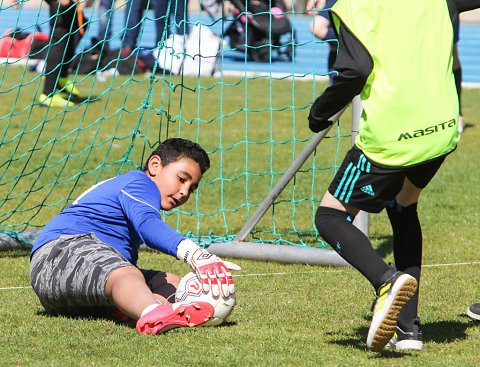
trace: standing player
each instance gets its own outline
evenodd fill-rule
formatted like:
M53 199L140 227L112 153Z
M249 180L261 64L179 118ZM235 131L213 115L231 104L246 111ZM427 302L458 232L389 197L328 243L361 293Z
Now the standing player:
M373 351L380 351L390 342L396 349L422 349L423 345L417 316L418 294L417 286L420 279L422 248L422 234L417 212L417 202L421 192L433 177L448 154L454 150L459 139L458 125L459 109L452 66L453 24L458 13L480 7L480 0L402 0L338 0L331 12L339 43L339 49L335 66L338 73L333 82L314 103L309 114L309 128L315 132L323 130L332 123L329 119L359 94L364 108L355 144L348 153L317 210L315 222L319 233L338 253L368 279L378 293L367 338L367 347ZM365 235L351 223L360 210L376 213L386 208L393 230L393 248L396 268L389 267L376 252Z
M50 37L50 43L45 62L45 79L43 91L39 98L41 106L50 107L70 107L75 106L76 102L84 101L74 83L75 82L68 79L70 61L71 62L74 55L75 49L85 30L84 25L83 12L81 8L81 4L74 0L44 0L49 4L50 10L50 24L51 28ZM56 92L56 89L60 89L66 96L66 98Z
M175 303L175 291L181 278L173 274L161 271L140 269L136 265L140 243L173 256L190 264L202 282L204 291L217 296L221 293L225 297L234 292L233 278L226 265L216 256L201 248L175 231L161 220L161 210L171 210L186 203L210 164L207 154L198 144L182 139L168 139L159 145L151 155L143 171L133 171L102 182L92 187L46 225L32 248L30 274L32 286L47 312L70 315L83 315L120 313L136 320L137 332L145 334L157 334L175 327L197 326L211 319L214 313L213 307L207 302ZM229 263L230 267L240 270L236 265Z

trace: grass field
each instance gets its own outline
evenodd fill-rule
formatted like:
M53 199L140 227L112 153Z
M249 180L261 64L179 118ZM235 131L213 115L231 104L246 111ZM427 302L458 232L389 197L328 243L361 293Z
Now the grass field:
M456 152L451 155L423 195L419 207L424 237L424 264L420 300L420 313L425 344L423 352L399 352L387 350L377 353L367 352L365 344L374 292L365 279L353 269L290 265L232 259L244 268L235 278L238 304L229 321L220 327L175 330L156 337L140 336L131 326L102 319L75 319L47 316L29 286L28 253L20 250L0 252L0 365L11 366L134 366L147 365L182 366L477 366L480 347L480 326L465 315L466 308L473 302L480 302L478 278L480 267L480 247L478 242L480 170L479 148L480 134L480 90L463 90L463 110L468 125ZM35 82L19 91L12 89L23 77L10 69L2 78L0 113L0 131L3 137L1 148L4 157L9 157L16 147L55 147L35 162L22 157L10 160L8 173L14 178L28 162L27 171L34 171L35 165L52 166L49 176L67 181L81 168L84 173L73 191L71 186L52 193L38 211L14 213L2 217L3 223L11 226L20 221L41 225L61 206L89 186L92 180L117 173L122 165L134 165L159 135L157 126L149 126L140 109L149 82L135 83L120 79L113 85L95 85L91 93L102 96L99 101L65 115L30 106L35 92ZM211 152L220 140L225 148L225 159L231 159L222 173L228 179L239 174L236 155L228 155L234 148L234 140L245 136L241 122L248 112L260 126L248 133L251 141L260 142L268 138L260 124L275 120L279 142L294 134L300 140L308 137L303 106L312 96L312 83L295 84L295 109L273 112L263 111L265 96L276 95L277 107L293 104L289 81L276 81L273 86L264 80L249 81L249 108L256 111L233 113L244 106L244 84L228 90L201 94L203 103L190 105L188 98L198 98L198 94L173 97L155 90L153 106L163 103L172 107L171 113L174 117L182 100L182 117L190 121L197 115L203 120L216 119L219 99L223 100L223 116L234 113L219 125L232 134L218 134L205 143ZM374 246L386 261L392 262L390 227L385 212L371 218L370 236ZM165 255L149 252L141 252L139 266L166 270L182 275L189 271L188 266ZM16 208L29 179L36 185L33 174L26 177L25 187L3 186L1 215ZM239 180L236 189L228 192L229 205L236 208L245 200L244 182ZM137 137L146 136L125 163L120 160L133 139L132 128L139 126ZM318 201L332 175L319 172L314 193ZM171 124L170 129L183 128L182 133L193 138L204 125ZM69 123L78 126L78 117L95 128L77 130L78 140L74 145ZM49 191L48 184L28 196L30 203L41 202ZM244 214L240 209L229 224L233 233L244 224ZM274 171L282 171L292 158L278 153ZM224 222L212 215L207 223L213 231L223 231ZM338 144L331 138L317 156L330 164L325 155ZM310 195L310 182L298 179L299 193ZM291 217L279 214L276 225L288 228L291 224ZM271 163L251 157L253 166L258 172ZM205 180L210 182L218 173L218 166L214 165ZM88 147L92 145L92 135L98 147L89 157ZM182 226L188 227L197 223L182 218ZM15 137L21 131L28 132L20 143ZM107 87L116 92L109 96L101 91ZM292 116L296 119L295 131L290 130ZM222 160L214 151L212 162ZM212 185L199 190L220 190ZM25 80L34 80L34 74L26 74ZM70 161L68 165L61 164L66 155ZM148 108L143 112L155 114L155 109ZM305 227L312 226L308 217ZM348 137L341 148L348 146ZM215 210L207 206L206 213ZM262 187L258 196L265 195Z

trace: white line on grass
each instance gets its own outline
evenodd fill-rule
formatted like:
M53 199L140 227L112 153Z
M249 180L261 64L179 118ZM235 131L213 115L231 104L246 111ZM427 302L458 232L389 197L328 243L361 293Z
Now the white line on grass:
M233 277L241 277L264 276L286 275L299 274L323 273L340 273L345 270L324 270L322 271L315 271L295 272L291 273L287 272L265 273L259 274L247 274L233 275ZM480 264L480 262L463 262L461 263L450 263L440 264L422 265L422 267L440 267L453 266L472 265L476 265ZM26 286L24 287L6 287L0 288L0 290L28 289L33 288L30 286Z
M323 271L313 271L299 272L287 273L289 272L273 273L253 274L233 275L233 277L243 277L260 276L264 276L283 275L302 274L321 273L344 272L342 271L344 270L327 270Z
M462 263L454 263L436 264L426 265L422 265L422 267L442 267L451 266L468 265L475 265L480 264L480 262L466 262Z

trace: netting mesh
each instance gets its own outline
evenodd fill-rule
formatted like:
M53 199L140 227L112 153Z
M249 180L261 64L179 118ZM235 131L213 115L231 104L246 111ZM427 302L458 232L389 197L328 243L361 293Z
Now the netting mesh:
M325 79L315 79L326 74L328 43L315 38L307 29L312 18L291 4L275 15L289 20L290 30L276 37L271 9L258 13L270 20L259 40L247 15L252 13L249 8L237 11L233 3L204 8L209 11L184 10L180 21L174 16L179 2L168 2L167 13L159 16L156 9L143 11L139 22L130 27L128 21L132 13L131 2L115 2L112 7L102 11L98 0L90 4L72 1L52 15L45 1L28 8L32 1L2 2L0 12L0 189L0 231L13 236L22 231L41 229L52 217L74 201L82 192L101 180L140 168L158 142L170 137L184 137L200 143L209 154L212 164L195 194L185 206L164 214L164 219L180 232L205 244L232 240L311 138L306 121L312 101L326 85ZM321 149L308 160L251 233L248 241L323 246L315 230L313 218L320 199L337 166L338 151L350 143L336 126L321 145ZM58 13L78 12L79 4L83 6L83 21L75 19L64 37L50 37L50 27L59 24ZM63 45L68 37L75 38L76 46L72 57L63 49L55 67L47 65L55 40ZM44 94L49 75L56 75L53 94ZM128 30L138 30L134 46L127 46ZM99 37L102 18L112 28ZM67 106L56 106L51 96L60 96ZM68 77L63 77L59 71L68 64ZM234 34L244 24L244 38ZM158 35L158 22L163 22L163 31Z

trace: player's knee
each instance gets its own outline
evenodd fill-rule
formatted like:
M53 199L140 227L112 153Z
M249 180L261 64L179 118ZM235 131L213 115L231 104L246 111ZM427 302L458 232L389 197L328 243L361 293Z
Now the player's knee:
M166 283L169 284L173 285L175 288L176 289L182 278L175 274L166 272Z
M173 273L163 272L159 272L156 276L152 278L149 284L150 289L154 295L159 295L160 297L159 302L163 300L160 298L165 298L166 302L175 303L175 293L181 280L181 278Z
M353 220L353 216L346 212L336 209L328 207L320 206L317 210L315 217L315 224L318 231L321 236L325 238L332 228L336 226L336 222L340 221L342 222L347 221L351 222Z
M391 221L396 220L396 218L403 215L404 216L412 215L412 214L416 215L417 213L417 202L415 202L406 206L400 205L396 200L392 200L386 208L387 213L390 220Z

